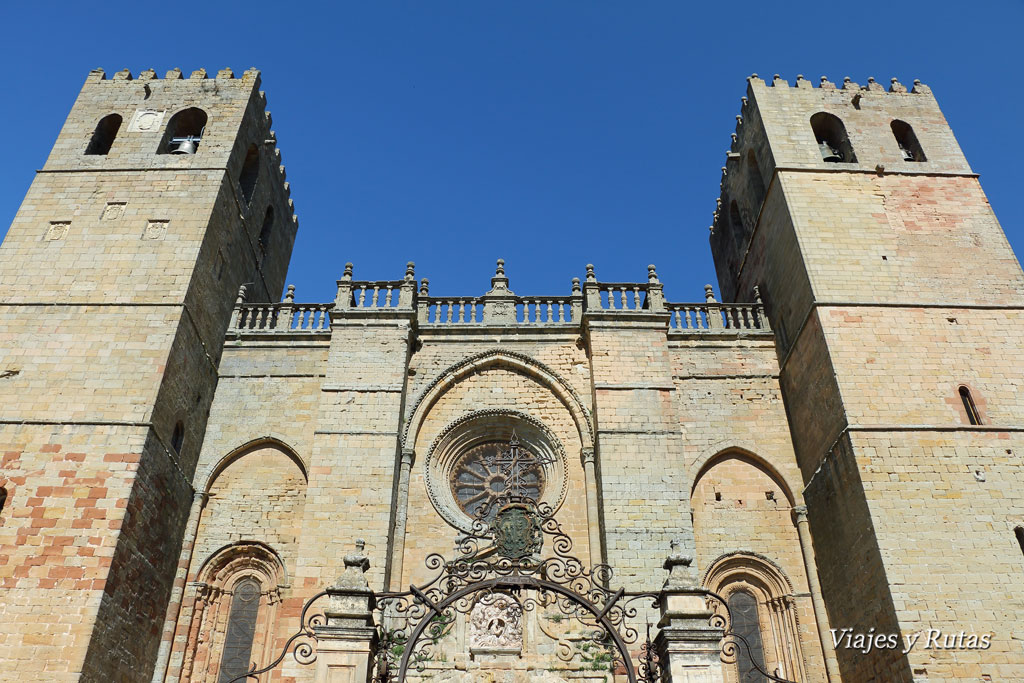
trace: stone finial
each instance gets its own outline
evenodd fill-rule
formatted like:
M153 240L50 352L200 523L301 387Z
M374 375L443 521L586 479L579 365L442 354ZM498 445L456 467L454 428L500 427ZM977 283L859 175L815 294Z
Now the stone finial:
M805 78L803 74L798 74L796 80L796 86L799 88L809 89L813 88L813 84Z
M900 83L896 77L892 77L890 80L891 84L888 92L902 93L906 93L907 91L906 87Z
M713 288L711 284L706 284L704 288L705 292L706 303L717 303L713 292Z
M772 87L788 87L788 82L784 79L782 79L780 74L774 74L773 77Z
M207 73L205 68L201 68L194 71L190 75L190 79L207 79Z
M650 264L647 266L648 274L648 282L652 284L659 283L658 277L656 273L656 267L654 264Z
M287 285L287 291L285 297L285 303L293 303L294 301L295 285Z
M239 287L236 299L236 305L239 305L245 302L247 290L247 288L244 284Z
M412 261L408 261L406 267L405 275L404 279L407 281L413 281L415 278L415 263Z
M580 279L575 277L571 281L571 290L573 294L581 293Z
M156 78L156 73L154 69L150 68L143 71L138 74L138 80L152 80Z
M117 81L120 80L125 80L129 81L132 80L132 75L129 69L126 68L119 71L114 74L113 80Z
M594 270L594 264L586 264L586 282L596 282L596 276Z
M748 98L744 96L745 97L741 97L741 109L745 109L747 107L748 103Z
M835 84L829 81L827 77L823 75L820 78L819 88L826 90L832 90L836 89Z
M922 84L919 79L914 79L913 86L911 92L916 94L919 93L931 93L931 89L926 85Z
M868 82L866 87L869 91L873 91L884 92L884 87L879 83L875 81L874 77L869 77Z
M351 280L353 276L353 262L347 262L344 267L344 270L342 278L344 280Z
M419 293L422 296L429 296L429 278L422 278Z
M491 297L501 297L514 295L509 288L509 280L506 276L504 267L505 261L499 258L496 262L496 267L495 274L491 279L491 289L484 295Z
M183 78L182 72L180 68L176 67L169 70L165 73L165 79L175 80L179 80Z
M742 126L743 122L743 118L742 115L736 115L737 126Z
M854 82L848 77L844 77L842 89L845 90L860 90L860 86L858 83Z
M760 292L758 284L753 287L754 302L759 306L763 305Z
M231 68L225 68L218 71L216 75L216 79L234 79L234 73Z

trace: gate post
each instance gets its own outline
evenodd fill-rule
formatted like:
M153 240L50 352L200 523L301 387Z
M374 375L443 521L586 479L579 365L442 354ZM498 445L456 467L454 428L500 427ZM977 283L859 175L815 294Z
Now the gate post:
M329 599L325 612L325 623L315 627L317 643L317 656L314 681L318 683L367 683L372 675L376 633L373 619L374 595L365 577L365 573L369 567L369 560L363 553L365 543L357 539L355 552L344 556L344 572L334 585L326 589Z
M663 680L667 683L724 683L724 673L721 658L721 640L724 633L723 629L709 625L714 612L707 608L704 594L700 589L696 569L692 567L693 557L673 552L666 560L664 566L670 573L661 591L659 633L655 640L663 672Z

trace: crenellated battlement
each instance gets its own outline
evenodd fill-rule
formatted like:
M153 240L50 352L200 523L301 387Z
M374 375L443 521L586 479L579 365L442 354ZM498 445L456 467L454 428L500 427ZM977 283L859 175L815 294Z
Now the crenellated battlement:
M890 78L890 85L887 89L873 77L868 77L865 86L853 81L848 77L844 77L841 84L837 86L834 82L829 81L827 76L821 76L817 87L822 90L838 90L876 92L887 92L897 94L932 94L932 90L918 79L914 79L910 91L895 77ZM792 85L778 74L774 74L769 84L756 73L752 73L747 79L747 82L752 85L760 84L766 87L814 89L815 85L802 74L797 74L795 83Z
M183 72L180 68L176 67L165 72L162 80L154 69L150 68L141 71L136 75L126 68L116 72L108 79L104 69L98 68L91 70L87 79L87 83L128 81L175 80L201 81L209 78L207 69L203 68L192 71L186 80ZM242 75L237 80L259 82L261 72L255 67L250 67L244 71ZM215 80L235 80L236 78L234 71L230 68L224 68L217 71L215 75Z
M725 162L721 169L719 192L712 215L710 239L719 272L738 272L742 267L747 248L760 221L779 171L917 175L922 174L973 175L929 87L915 79L909 88L894 77L887 88L870 76L864 85L847 77L835 83L823 75L816 84L799 73L793 83L776 74L766 81L754 73L747 80L747 87L727 146ZM723 284L723 295L730 299L738 295Z

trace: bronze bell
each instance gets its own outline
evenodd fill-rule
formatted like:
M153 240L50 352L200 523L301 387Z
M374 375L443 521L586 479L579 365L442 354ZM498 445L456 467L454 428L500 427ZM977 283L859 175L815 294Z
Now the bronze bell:
M819 150L823 160L826 162L842 162L843 160L842 156L826 141L819 141Z
M172 140L172 144L176 145L171 151L172 154L195 154L197 147L196 141L193 138L190 137L177 140Z

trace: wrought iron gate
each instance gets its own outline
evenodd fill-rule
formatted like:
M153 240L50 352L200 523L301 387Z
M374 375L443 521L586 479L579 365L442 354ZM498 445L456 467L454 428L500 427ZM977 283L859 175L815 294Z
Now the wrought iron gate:
M513 437L508 449L493 456L493 464L504 474L504 491L478 508L469 533L458 539L455 559L448 560L439 553L428 554L425 563L433 578L406 591L377 593L372 604L374 622L378 625L374 676L377 683L405 683L412 670L421 671L440 654L433 650L451 630L460 615L470 615L476 605L504 597L515 602L520 614L545 609L580 625L583 636L556 642L555 653L566 664L585 651L597 652L593 660L632 683L670 681L666 667L651 641L649 621L635 662L629 648L639 643L639 612L659 609L664 592L634 592L610 588L615 575L608 564L587 565L572 554L573 542L559 524L550 505L533 500L517 468L534 465ZM257 676L278 666L290 650L301 665L316 660L317 628L325 625L323 614L310 613L312 605L330 592L322 591L308 601L302 611L299 629L287 642L279 656L267 666L235 678L230 683ZM725 632L721 648L728 655L747 642L728 628L732 621L725 600L710 591L697 591L710 599L718 600L726 615L711 618ZM775 682L793 683L762 670L754 664L760 674ZM364 557L345 557L346 564L366 561Z

